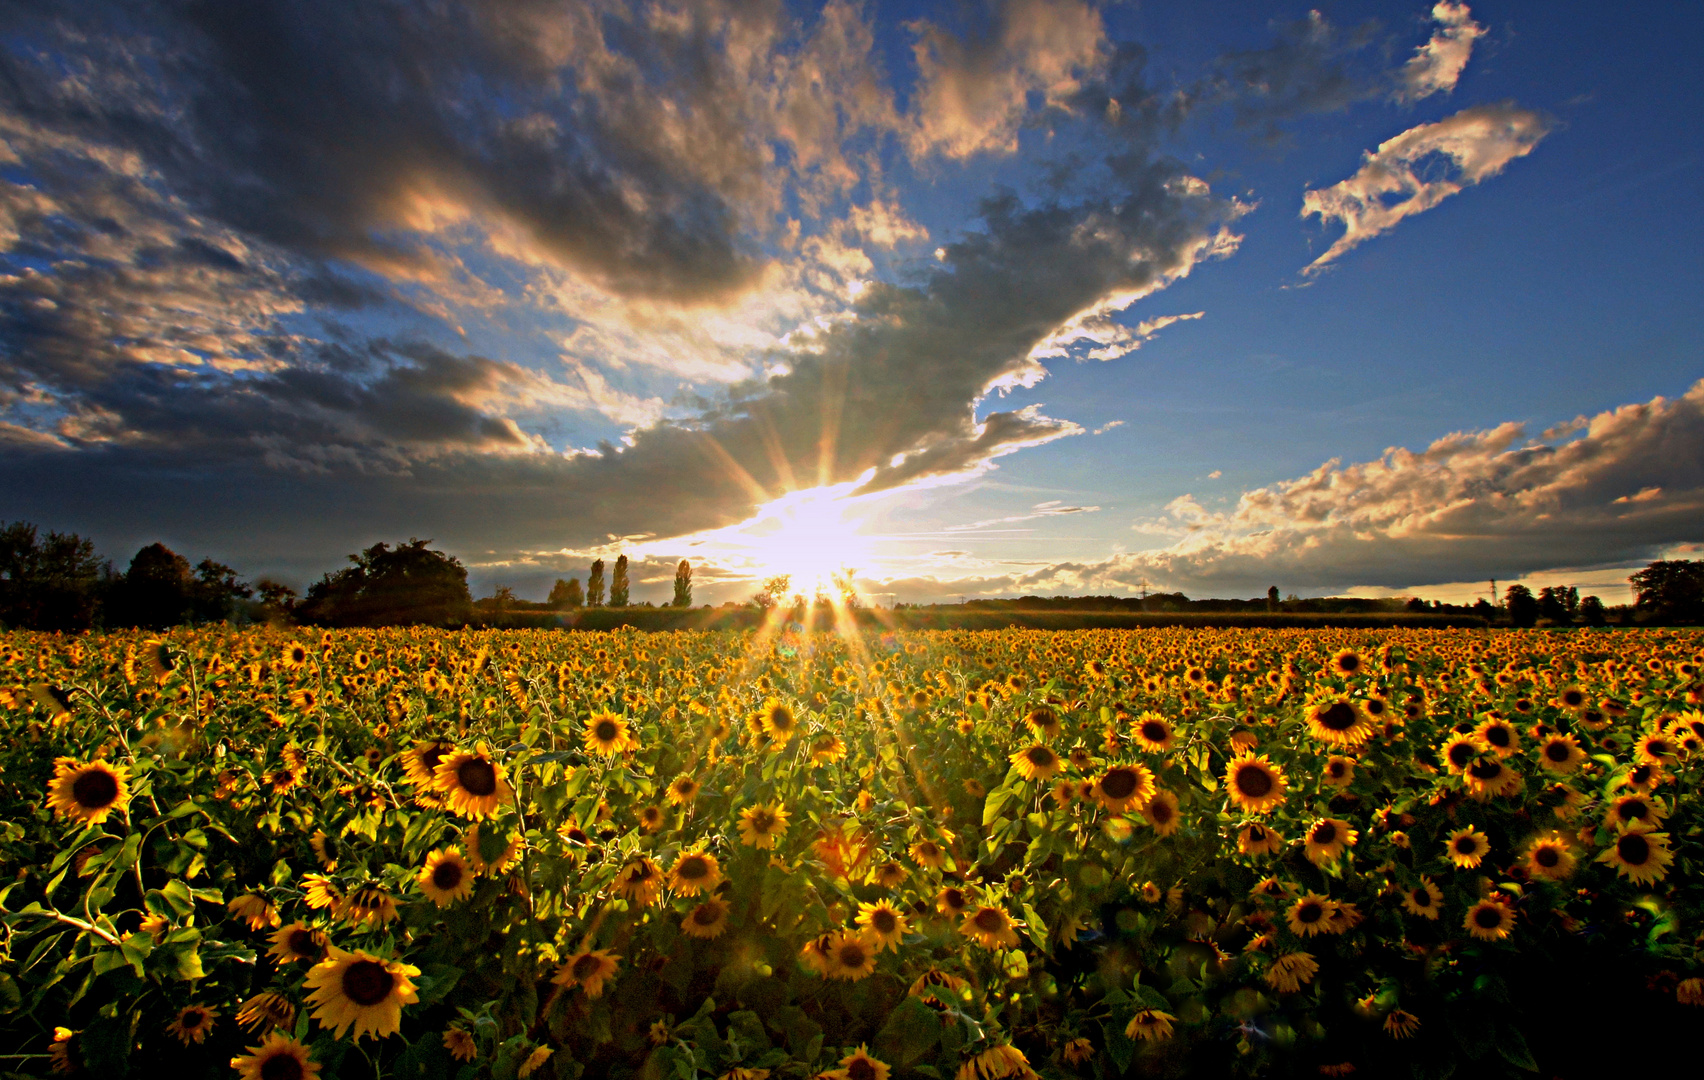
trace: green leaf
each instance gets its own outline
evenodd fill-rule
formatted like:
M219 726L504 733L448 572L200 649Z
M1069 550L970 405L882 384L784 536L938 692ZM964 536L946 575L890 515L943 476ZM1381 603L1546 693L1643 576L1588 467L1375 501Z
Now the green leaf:
M415 980L418 994L418 1005L423 1008L441 1001L455 986L464 973L460 968L443 964L428 964L423 968L421 977Z
M933 1011L915 997L907 996L889 1015L882 1028L878 1031L875 1042L877 1057L908 1067L934 1049L940 1038L941 1026Z
M1538 1064L1532 1055L1524 1037L1518 1029L1508 1024L1499 1024L1496 1045L1497 1052L1505 1061L1525 1071L1538 1072Z

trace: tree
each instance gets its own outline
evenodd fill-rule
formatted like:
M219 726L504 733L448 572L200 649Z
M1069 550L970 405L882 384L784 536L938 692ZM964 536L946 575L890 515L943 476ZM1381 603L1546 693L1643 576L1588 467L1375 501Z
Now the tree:
M22 521L0 526L0 624L46 630L79 630L91 627L98 606L101 568L91 542L75 534L48 533L45 539L38 538L36 527Z
M769 577L763 581L758 592L752 596L752 602L766 613L785 599L790 586L790 575L781 574Z
M195 583L192 569L188 561L159 542L138 550L126 572L109 593L105 614L107 625L162 629L187 621L193 617Z
M581 585L578 579L557 579L547 599L548 606L558 609L580 608L584 601Z
M629 597L628 557L624 554L618 557L611 576L609 601L610 607L624 607L628 605Z
M1531 627L1539 616L1539 604L1529 589L1521 584L1513 584L1506 589L1504 600L1504 607L1512 624L1517 627Z
M1274 585L1269 587L1267 591L1267 611L1274 612L1278 610L1280 600L1278 587Z
M254 595L254 589L238 579L235 570L210 558L205 558L195 567L195 578L191 585L191 609L196 622L217 622L230 620L236 613L238 601L247 599Z
M692 606L692 569L689 562L684 559L678 563L675 578L674 589L673 606L681 608L687 608Z
M1579 600L1579 617L1586 626L1595 627L1601 627L1607 625L1607 617L1605 608L1599 597L1591 594Z
M355 565L325 576L311 587L296 613L303 621L332 626L368 626L425 624L445 626L465 622L472 613L472 601L467 585L467 572L458 559L428 548L429 540L414 539L393 549L381 542L348 559Z
M289 617L295 610L298 600L298 592L289 586L264 576L256 581L255 588L261 607L261 617L271 621L280 621Z
M1539 617L1555 623L1567 623L1573 620L1569 609L1568 598L1569 589L1558 586L1546 586L1541 589L1537 599Z
M1635 593L1635 610L1665 620L1693 622L1704 619L1704 561L1682 560L1655 561L1629 578Z
M838 594L840 602L845 609L852 610L858 608L860 604L855 581L855 571L850 568L842 568L831 575L832 582L835 590Z
M591 565L586 588L586 604L590 607L602 606L604 601L604 563L602 559L595 560Z

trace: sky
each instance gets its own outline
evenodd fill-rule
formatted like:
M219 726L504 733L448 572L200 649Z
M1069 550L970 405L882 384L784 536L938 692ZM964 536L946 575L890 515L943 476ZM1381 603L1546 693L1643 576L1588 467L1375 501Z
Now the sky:
M0 14L0 518L86 535L119 564L151 541L303 587L367 544L423 537L464 561L477 594L505 584L526 598L621 552L634 559L634 600L667 601L678 559L693 561L698 602L742 599L773 572L805 591L847 569L869 597L916 601L1033 594L1404 595L1470 602L1491 580L1573 585L1620 603L1629 568L1704 544L1704 119L1704 7L1547 3L1101 3L1055 0L935 3L621 2L19 2Z

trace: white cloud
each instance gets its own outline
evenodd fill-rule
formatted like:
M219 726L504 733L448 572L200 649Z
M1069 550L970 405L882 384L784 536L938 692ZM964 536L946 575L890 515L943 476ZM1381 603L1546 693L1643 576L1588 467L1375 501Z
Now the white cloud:
M1311 275L1356 246L1395 227L1403 219L1435 207L1445 199L1500 173L1510 161L1528 154L1551 129L1551 121L1538 113L1504 103L1471 107L1439 122L1419 125L1387 141L1368 154L1357 174L1331 187L1305 192L1301 216L1342 222L1346 231L1326 252L1303 270Z
M1473 21L1467 5L1450 3L1445 0L1433 6L1432 17L1440 25L1428 42L1420 47L1398 74L1398 86L1393 95L1395 100L1406 103L1417 101L1436 93L1452 92L1471 56L1474 42L1486 33L1484 27Z
M1066 357L1077 346L1087 343L1094 346L1082 354L1088 359L1107 361L1117 359L1137 350L1159 331L1180 321L1198 320L1204 317L1204 311L1155 317L1129 328L1112 317L1126 310L1145 294L1119 293L1105 298L1074 316L1037 345L1029 355L1032 360Z

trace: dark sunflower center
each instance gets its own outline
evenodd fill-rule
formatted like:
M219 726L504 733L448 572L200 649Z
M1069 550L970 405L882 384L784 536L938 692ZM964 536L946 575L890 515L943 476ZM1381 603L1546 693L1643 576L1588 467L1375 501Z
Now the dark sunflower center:
M192 1029L199 1028L205 1020L205 1015L199 1010L192 1009L187 1011L180 1017L180 1026L186 1029Z
M1149 812L1156 823L1163 824L1168 823L1173 815L1172 808L1168 802L1161 800L1156 800L1149 808Z
M584 980L593 976L600 970L601 966L599 959L595 956L589 953L576 958L570 972L576 980Z
M489 796L495 792L497 787L497 778L495 768L491 763L481 758L472 758L460 764L457 769L458 783L467 793L477 797Z
M873 1064L866 1057L858 1056L845 1068L845 1074L848 1080L876 1080L879 1074Z
M260 1080L303 1080L304 1072L302 1065L296 1056L287 1050L279 1050L267 1057L260 1066L259 1073Z
M1562 700L1565 705L1572 708L1580 706L1584 700L1584 695L1580 692L1576 690L1567 690L1562 695Z
M1457 852L1464 855L1471 855L1476 851L1477 845L1474 839L1470 836L1465 836L1457 839L1455 847Z
M1102 778L1101 785L1106 795L1114 799L1126 799L1134 793L1138 785L1137 777L1131 769L1115 769L1110 771Z
M1255 825L1249 828L1248 833L1249 840L1253 843L1261 843L1265 841L1266 837L1266 831L1263 826Z
M1649 812L1648 808L1643 802L1633 801L1623 804L1618 810L1619 816L1624 820L1643 820L1647 818Z
M1645 837L1636 833L1630 833L1619 838L1617 842L1617 852L1622 861L1631 866L1641 866L1650 860L1651 850L1649 842Z
M1317 922L1324 917L1324 908L1316 902L1306 902L1298 907L1296 914L1297 921L1305 924Z
M1041 746L1031 747L1026 756L1031 764L1039 768L1049 767L1054 761L1054 754L1048 748Z
M1631 784L1642 786L1648 783L1655 771L1650 765L1640 765L1631 770L1628 775L1628 779Z
M1340 670L1351 673L1356 671L1360 668L1361 664L1360 658L1353 654L1348 654L1339 658L1338 663Z
M787 708L777 708L770 713L770 721L771 727L777 730L789 730L793 725L793 716Z
M1370 715L1377 716L1381 716L1386 710L1387 706L1382 700L1374 699L1370 699L1365 703L1364 708Z
M103 809L116 801L118 794L118 784L113 774L103 769L91 768L84 771L73 781L72 788L73 797L80 806L89 809Z
M838 960L842 967L851 968L862 968L866 962L867 956L863 946L855 942L847 942L842 945L838 953Z
M1335 842L1337 838L1337 829L1334 823L1324 822L1315 826L1311 836L1315 844L1323 846L1329 845Z
M1150 721L1142 725L1141 731L1142 737L1151 742L1164 742L1168 734L1166 727L1158 722Z
M690 856L682 861L677 869L677 873L682 879L694 881L709 877L709 868L707 862L700 856Z
M1345 774L1347 766L1344 762L1338 761L1332 761L1328 767L1328 771L1333 778L1340 778Z
M395 976L380 963L364 959L354 962L345 970L342 981L342 989L346 997L359 1006L370 1007L386 999L395 985Z
M954 909L962 909L966 903L964 895L961 891L955 888L948 888L943 892L942 897L947 906Z
M1249 764L1238 769L1235 780L1238 791L1246 797L1258 798L1268 795L1274 787L1273 777L1267 770L1257 765Z
M1569 744L1559 740L1546 745L1544 752L1547 759L1556 763L1566 762L1571 756Z
M1474 918L1476 925L1485 929L1491 929L1499 927L1502 922L1502 912L1495 907L1487 906L1478 909L1475 913Z
M439 864L432 873L432 881L435 887L443 891L451 891L460 886L464 878L464 870L458 862L446 861Z
M651 869L648 863L641 861L629 864L629 880L636 883L648 880L651 876Z
M751 827L759 834L767 833L773 827L775 819L773 815L766 811L759 811L750 818Z
M1474 778L1483 781L1489 781L1498 778L1504 772L1502 764L1494 762L1481 762L1469 767L1468 772Z
M700 905L692 912L692 921L699 926L709 926L717 922L719 918L719 911L709 905Z
M1540 847L1534 853L1534 861L1539 865L1548 869L1556 867L1560 862L1560 854L1556 849L1549 847Z
M318 944L312 931L305 929L297 929L291 933L288 939L288 948L296 955L306 957L317 956L319 952Z
M1494 726L1486 730L1485 737L1488 743L1499 748L1507 748L1511 743L1511 734L1510 729L1500 726Z
M897 920L894 913L885 909L878 909L871 917L871 927L883 935L893 933L897 927Z
M1456 768L1465 768L1473 759L1475 755L1475 749L1470 743L1460 742L1452 746L1447 755L1452 766Z
M1652 739L1647 742L1647 752L1654 756L1669 756L1673 754L1673 747L1666 740Z
M1416 907L1425 908L1430 906L1431 902L1430 892L1424 889L1415 889L1412 894L1412 902Z
M1339 732L1345 731L1354 727L1356 719L1355 711L1349 704L1340 701L1332 704L1320 713L1318 719L1320 724L1328 730Z
M989 933L997 932L1004 928L1005 918L1001 912L992 908L985 908L978 912L974 919L974 924L979 930Z

